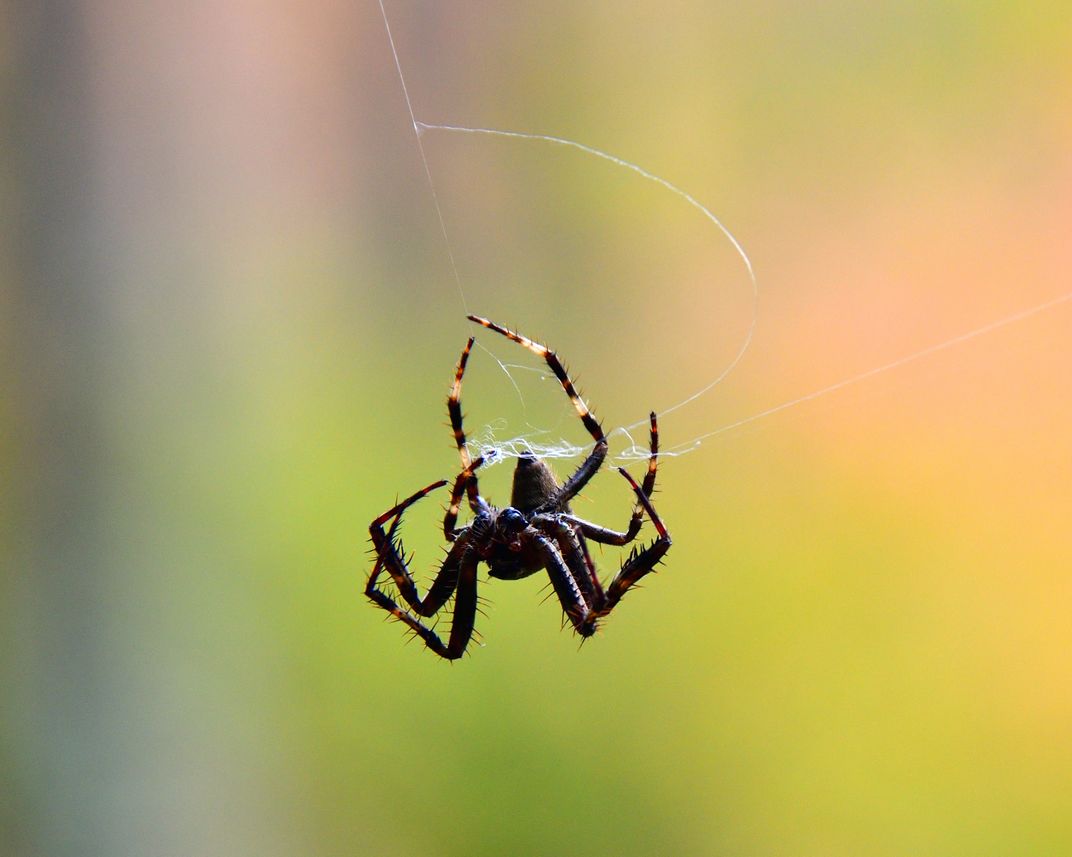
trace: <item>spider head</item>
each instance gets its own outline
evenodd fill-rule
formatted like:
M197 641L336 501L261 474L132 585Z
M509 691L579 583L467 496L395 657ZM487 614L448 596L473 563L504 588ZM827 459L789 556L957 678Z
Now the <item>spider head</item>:
M481 513L474 519L470 529L477 551L485 559L501 554L504 547L512 554L522 550L521 535L528 525L525 515L513 507L508 507L504 509Z
M529 524L521 512L512 507L508 507L500 512L497 523L497 540L503 542L513 551L520 551L522 547L520 536Z
M511 551L521 550L521 534L528 525L524 515L511 506L493 512L491 516L478 516L474 522L475 534L480 545L480 556L491 557L496 551L496 546L504 545Z
M508 507L501 512L499 519L499 523L503 531L504 535L516 535L528 525L523 514L513 507Z

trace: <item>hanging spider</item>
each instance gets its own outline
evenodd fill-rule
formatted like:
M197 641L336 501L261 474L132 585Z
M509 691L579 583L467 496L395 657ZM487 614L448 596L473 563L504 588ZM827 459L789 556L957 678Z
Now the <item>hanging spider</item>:
M609 614L629 589L657 566L671 546L671 538L649 499L655 487L658 450L657 415L650 414L650 456L642 487L622 468L617 468L636 494L636 505L625 532L618 532L573 516L569 503L598 471L607 456L608 443L600 426L582 400L556 354L544 346L488 320L470 315L468 319L504 336L542 357L560 382L595 444L590 454L564 484L559 485L547 463L531 455L522 455L515 466L510 507L496 508L480 495L476 473L484 458L471 459L466 443L460 401L462 380L474 338L470 338L462 352L448 400L448 410L463 469L454 482L443 524L444 536L451 545L427 594L421 598L395 535L406 509L448 481L440 480L415 493L375 519L369 527L376 559L365 589L366 597L407 625L436 654L451 661L462 656L472 635L477 604L477 570L480 562L487 563L490 577L513 580L546 570L566 616L576 632L586 638L596 633L598 621ZM606 589L601 583L587 545L588 538L600 544L625 545L637 538L645 511L658 534L653 544L633 551ZM454 595L454 606L447 643L420 619L435 616ZM404 609L376 585L382 572L387 571L410 610ZM475 517L467 527L455 528L464 494Z

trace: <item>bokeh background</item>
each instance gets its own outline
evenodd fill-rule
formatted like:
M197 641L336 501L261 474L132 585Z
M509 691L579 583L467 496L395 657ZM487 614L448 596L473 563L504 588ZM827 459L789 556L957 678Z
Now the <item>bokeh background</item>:
M676 540L666 567L580 650L540 578L485 584L484 646L452 666L421 650L363 600L368 522L402 495L456 470L443 404L470 308L550 342L568 361L608 429L666 409L713 379L732 357L751 318L747 277L725 241L689 206L629 173L560 147L428 133L424 139L459 277L455 282L376 2L241 1L176 3L25 1L0 13L2 206L0 588L0 852L21 857L44 855L527 855L531 854L1052 855L1072 852L1072 400L1072 305L1067 304L709 439L690 455L664 460L657 503ZM674 445L1067 293L1072 269L1072 20L1066 2L430 3L386 3L418 119L570 136L630 159L682 186L717 212L750 250L761 285L756 340L736 372L704 397L664 418L663 442ZM524 354L481 333L463 396L472 429L584 442L562 396ZM623 482L604 474L577 505L584 516L621 527L631 507ZM423 570L439 558L436 500L410 515L405 539ZM509 464L482 479L492 500L506 496Z

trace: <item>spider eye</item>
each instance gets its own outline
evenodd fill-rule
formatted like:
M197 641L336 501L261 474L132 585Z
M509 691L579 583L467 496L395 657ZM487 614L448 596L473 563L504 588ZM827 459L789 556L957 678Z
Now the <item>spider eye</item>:
M503 528L510 532L518 532L524 529L527 525L524 515L514 508L510 507L503 511L501 517Z

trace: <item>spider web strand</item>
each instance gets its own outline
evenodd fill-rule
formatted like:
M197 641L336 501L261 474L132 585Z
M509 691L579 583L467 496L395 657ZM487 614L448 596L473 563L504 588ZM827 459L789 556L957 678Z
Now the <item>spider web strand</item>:
M962 334L844 379L835 383L728 424L664 451L660 450L660 455L674 456L693 451L705 440L722 434L796 406L802 404L940 352L954 347L1072 301L1072 291L1019 311ZM634 446L619 456L631 459L648 457L647 450Z
M397 71L416 138L418 149L433 201L438 221L452 272L464 310L468 314L469 310L457 266L452 246L448 236L445 221L422 140L421 128L422 124L416 118L396 47L383 0L378 0L379 6Z
M573 148L633 172L673 193L703 214L722 234L730 243L746 269L751 289L752 301L751 320L741 344L732 360L718 376L694 393L669 407L660 410L661 415L666 416L700 398L724 380L738 365L751 345L758 322L759 291L757 278L750 258L740 242L716 215L685 190L636 164L609 153L577 141L550 135L487 128L428 123L414 120L419 135L426 131L437 131L537 141ZM624 427L630 430L646 424L649 419L645 417Z

